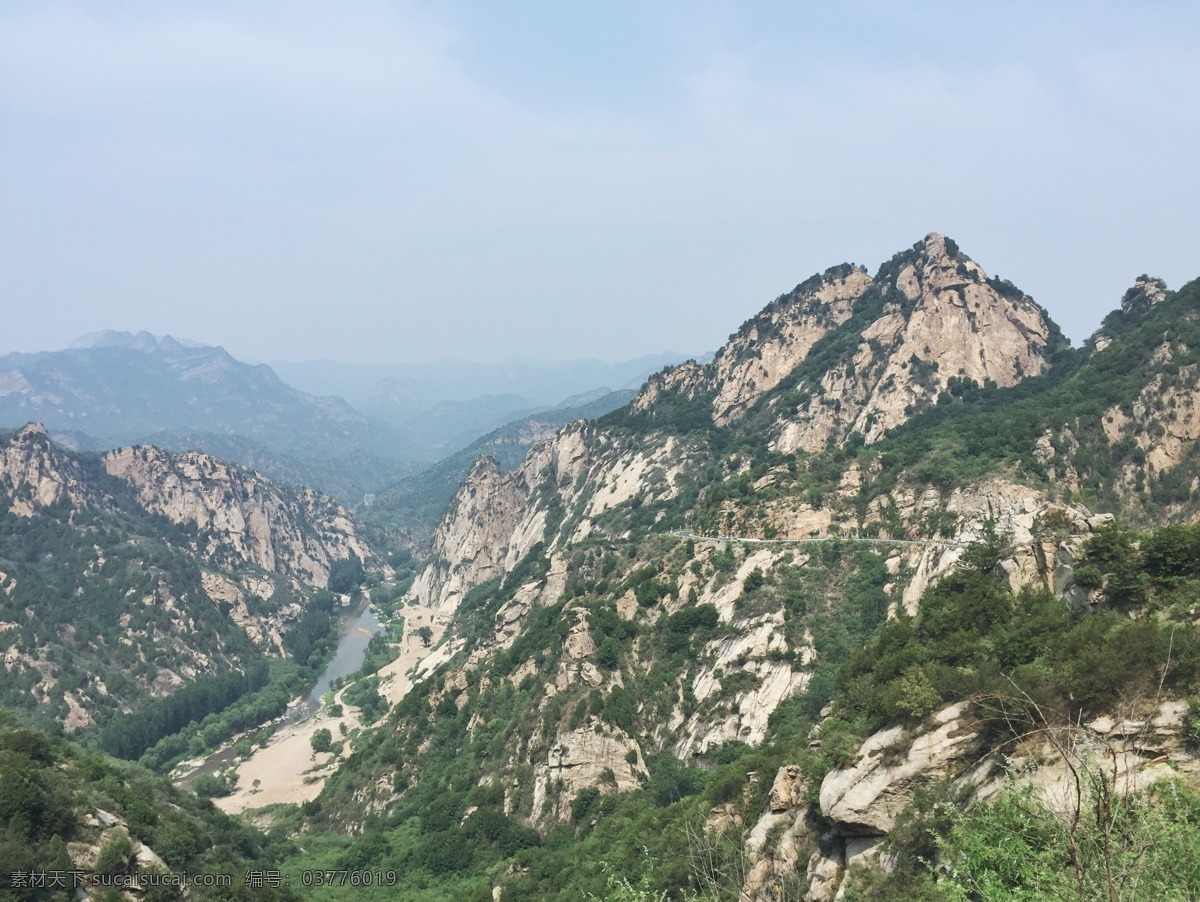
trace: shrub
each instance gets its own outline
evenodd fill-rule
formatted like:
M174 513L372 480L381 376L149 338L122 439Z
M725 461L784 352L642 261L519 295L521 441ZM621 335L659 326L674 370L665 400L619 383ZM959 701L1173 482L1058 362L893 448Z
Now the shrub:
M325 753L331 751L332 747L332 735L330 730L326 728L322 728L315 731L310 740L310 744L314 752L319 753Z

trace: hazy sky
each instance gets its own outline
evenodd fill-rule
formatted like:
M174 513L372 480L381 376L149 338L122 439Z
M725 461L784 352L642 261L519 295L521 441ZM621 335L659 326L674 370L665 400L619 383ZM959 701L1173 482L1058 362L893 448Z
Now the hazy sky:
M140 329L224 345L241 358L422 361L434 358L624 358L662 350L712 350L758 309L814 272L847 260L875 267L931 230L947 232L990 273L1009 278L1043 304L1076 343L1092 331L1138 274L1150 271L1175 287L1200 274L1200 3L915 3L391 2L0 2L0 351L52 349L99 328Z

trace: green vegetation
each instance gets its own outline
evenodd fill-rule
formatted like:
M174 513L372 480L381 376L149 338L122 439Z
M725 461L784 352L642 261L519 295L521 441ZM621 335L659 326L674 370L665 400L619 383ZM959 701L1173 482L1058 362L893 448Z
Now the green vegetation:
M1101 785L1093 786L1077 821L1054 813L1027 791L1012 790L968 815L956 814L951 818L948 831L937 839L938 852L950 875L935 885L944 899L1006 900L1018 897L1032 900L1087 899L1171 899L1200 886L1200 848L1195 835L1200 825L1200 793L1180 780L1158 783L1150 791L1124 798L1105 796Z
M217 811L211 803L178 790L142 769L38 730L15 726L13 716L0 710L0 896L0 900L47 900L66 898L52 888L40 889L14 888L13 873L19 871L71 870L66 843L85 842L98 846L94 874L128 874L134 867L134 842L146 844L160 856L173 874L225 874L232 879L230 888L191 887L192 898L199 900L294 899L294 893L282 888L247 888L243 878L248 869L276 868L287 852L286 844L266 839L260 833ZM103 829L96 825L97 811L120 818L128 829ZM168 895L148 895L152 899L173 899L177 891L171 887Z
M991 574L1008 538L994 530L963 555L960 569L926 591L918 616L885 620L887 571L881 556L850 543L824 542L803 566L775 567L748 582L747 611L785 608L788 637L811 633L819 648L809 694L784 702L772 718L768 741L756 749L736 742L686 765L668 753L653 753L649 734L683 693L686 714L689 666L722 631L715 607L689 604L649 625L620 619L609 599L687 568L685 542L618 551L630 578L603 586L612 551L584 549L573 563L568 599L532 613L513 647L481 672L467 671L467 690L442 691L436 683L420 683L389 716L387 729L364 735L348 762L303 814L317 831L316 858L335 867L366 857L399 875L392 893L415 899L486 898L499 873L507 893L530 899L629 898L736 898L736 888L718 875L736 871L743 854L736 832L725 839L709 837L698 826L714 805L728 805L751 823L758 817L776 769L797 763L814 793L825 771L849 761L862 738L881 726L902 723L918 728L933 711L953 701L969 701L992 726L986 741L1002 745L1039 717L1076 723L1142 693L1190 694L1200 689L1200 637L1192 623L1151 616L1123 618L1115 601L1094 612L1075 610L1043 591L1011 592ZM901 820L892 842L908 864L891 874L862 878L847 898L954 898L957 892L998 899L1025 880L1041 880L1036 869L1061 860L1063 823L1011 792L994 808L983 805L963 815L955 800L924 795ZM602 785L573 797L561 824L540 835L519 824L531 814L532 771L514 762L538 760L560 729L618 729L638 740L647 757L640 790L614 795ZM1145 611L1157 609L1194 575L1193 543L1200 541L1200 525L1139 534L1119 525L1098 531L1088 558L1108 590L1119 564L1145 573ZM571 619L566 609L581 604L587 613L599 667L621 673L624 686L542 697L543 676L513 677L523 662L534 662L534 674L556 674ZM1193 834L1195 790L1162 789L1118 812L1124 836L1161 832L1172 850ZM384 812L362 819L359 796L380 774L389 775L397 796ZM1194 859L1182 853L1154 857L1145 886L1190 872ZM1083 849L1084 837L1099 835L1084 819L1077 831L1081 865L1093 889L1103 855ZM470 602L486 623L507 591L492 584ZM809 732L826 702L837 712L823 722L820 748L809 747ZM721 678L731 694L753 688L751 675L733 672ZM629 667L629 648L636 639L649 669ZM1059 865L1068 883L1045 882L1047 898L1076 878ZM356 890L354 898L388 898L384 890ZM1008 829L1014 844L1000 848L993 837ZM959 861L951 879L933 865ZM358 838L335 835L346 824L355 824ZM656 590L643 593L652 605L662 602ZM1030 828L1023 833L1012 820L1019 815ZM1113 855L1131 855L1128 842Z
M319 590L283 639L285 647L293 652L295 659L268 663L260 658L251 665L247 674L200 678L171 695L126 715L117 715L90 740L104 750L123 758L139 758L142 765L163 774L181 760L211 751L236 736L283 715L293 697L318 677L335 651L338 624L333 594Z
M129 715L117 716L94 736L97 747L117 757L134 760L162 738L180 730L197 719L221 711L246 694L262 687L267 682L268 670L266 662L261 660L252 663L247 674L237 673L198 678L169 696L152 702Z
M330 730L326 728L322 728L315 731L310 740L311 747L315 753L326 753L332 751L332 735Z
M773 423L819 402L820 376L847 367L886 304L911 304L882 286L922 252L920 246L884 264L879 281L786 379L732 426L715 427L707 382L665 390L647 409L613 411L599 425L616 450L660 450L670 435L682 473L652 466L643 492L595 517L585 539L569 543L592 491L581 476L574 508L564 503L564 484L547 478L528 486L545 524L539 541L507 574L470 590L459 609L449 666L419 684L389 713L376 676L400 636L399 601L417 568L410 552L392 552L397 585L380 587L355 558L334 564L330 591L350 594L367 583L391 627L370 641L362 670L341 695L372 727L354 733L352 755L329 728L315 731L313 752L337 752L343 763L313 802L279 811L267 848L281 853L295 886L303 870L368 868L396 876L383 887L306 887L306 898L490 899L494 884L519 899L737 899L744 856L740 830L705 830L712 815L749 827L760 815L777 768L796 764L814 804L824 775L853 761L864 738L887 726L920 732L945 705L962 702L984 728L974 752L1005 751L1030 732L1077 731L1092 718L1157 698L1191 699L1182 739L1200 747L1200 525L1138 531L1150 518L1194 512L1195 459L1147 476L1145 436L1105 430L1114 407L1132 423L1134 401L1154 378L1157 392L1191 386L1188 366L1200 365L1199 282L1154 306L1105 320L1111 345L1100 353L1072 352L1052 328L1052 371L1006 390L956 377L904 426L870 447L857 432L838 447L786 456L771 449ZM1061 819L1030 794L1011 788L972 808L945 783L921 791L887 840L899 863L891 874L863 874L848 889L845 898L1171 898L1171 887L1198 885L1196 787L1170 782L1127 798L1112 792L1112 773L1081 756L1076 810ZM670 529L770 537L802 500L827 536L955 536L966 508L936 505L937 497L999 473L1065 498L1064 466L1091 508L1133 511L1128 519L1095 529L1074 566L1073 602L1033 588L1014 593L997 575L1012 539L988 523L981 542L962 551L959 567L927 590L914 617L897 602L910 573L872 546L833 538L806 546L748 546L675 539ZM276 715L333 650L337 620L334 595L316 594L284 637L287 663L250 663L248 645L205 620L204 639L220 666L189 688L124 715L107 711L93 737L98 745L158 768L240 734L239 755L250 751L253 729ZM158 555L96 556L50 515L0 529L32 533L3 546L18 590L78 598L74 574L111 570L97 609L116 617L127 609L116 587L136 575L149 593L167 576L198 593L198 573L175 549L197 538L87 516L89 535ZM21 811L0 805L20 854L59 855L53 841L69 834L52 774L0 784L50 828L26 828ZM775 708L764 743L752 747L738 717L759 702L754 692L805 673L807 690ZM558 761L580 738L617 744L593 785L574 793ZM1056 509L1034 525L1036 538L1065 537L1076 514ZM815 806L808 827L794 833L800 867L816 849L822 826ZM133 847L115 839L98 851L104 869L129 868ZM739 629L767 627L754 653L733 651L731 617ZM230 770L192 783L198 796L232 791ZM82 652L119 672L115 635ZM938 366L915 356L904 365L919 384L933 386ZM155 651L147 645L127 654L143 689L156 675L140 658ZM34 674L17 666L0 687L15 699ZM65 687L88 688L62 661L55 663ZM48 634L49 620L20 635L24 648ZM776 304L805 302L815 277ZM739 334L770 329L769 318L756 317ZM1009 282L992 281L1004 296L1024 298ZM429 645L432 629L413 631Z
M209 673L243 671L255 651L243 632L209 602L201 587L199 569L188 551L196 532L143 512L126 485L105 475L97 460L82 457L80 465L112 499L114 510L86 507L74 511L66 500L25 517L10 512L11 500L0 496L0 571L8 575L0 595L0 620L21 625L6 634L6 645L21 653L14 665L0 668L0 705L26 711L31 719L45 724L66 716L70 708L64 696L69 693L102 724L124 706L133 706L144 700L159 673L195 666L197 653L209 658ZM167 598L189 609L191 623L183 627ZM42 669L57 682L50 696L33 689L44 679ZM130 605L130 596L143 603Z

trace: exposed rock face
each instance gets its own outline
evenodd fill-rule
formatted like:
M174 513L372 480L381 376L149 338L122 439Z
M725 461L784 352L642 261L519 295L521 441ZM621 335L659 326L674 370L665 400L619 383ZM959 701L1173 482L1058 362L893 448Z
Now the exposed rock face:
M675 393L691 396L697 389L705 384L708 378L709 368L692 361L687 361L681 364L668 368L651 376L632 403L634 410L644 411L650 409L664 394Z
M624 732L606 725L595 727L587 725L579 729L560 734L547 752L545 761L536 765L533 810L535 823L548 824L556 820L566 820L570 813L571 803L584 788L597 787L603 792L625 792L639 787L636 773L646 773L646 767L637 744ZM556 798L551 796L550 789L560 783L562 787ZM634 759L632 763L627 759L631 754Z
M809 353L818 340L850 317L854 302L873 284L866 272L856 267L839 267L803 284L791 294L780 298L752 320L719 351L711 364L718 390L713 406L715 422L722 424L735 419L766 393L777 386Z
M795 386L803 403L775 411L773 447L779 451L815 450L857 431L870 443L934 402L954 378L1008 386L1045 369L1056 338L1041 309L1009 284L992 280L947 238L933 233L883 267L879 284L858 267L842 265L812 278L747 322L707 366L688 362L653 376L633 403L634 411L652 411L665 396L712 398L712 417L717 424L736 423L774 391L769 403L785 400L777 390L808 358L815 347L855 316L863 320L862 333L848 338L849 351ZM476 465L437 532L433 563L419 577L411 593L425 604L452 612L470 589L513 568L539 540L568 544L584 540L607 511L638 498L642 503L673 496L675 477L686 468L688 451L677 436L665 436L658 444L621 442L599 430L576 423L549 442L534 447L519 470L506 475L486 463ZM798 537L825 533L832 525L829 507L801 509L772 499L764 516L777 534ZM570 536L546 534L550 505L577 515ZM920 503L938 506L937 497Z
M1124 706L1085 724L1040 731L1017 744L1005 759L1001 775L978 783L974 788L976 798L985 799L1009 785L1030 786L1052 807L1066 817L1074 814L1080 802L1070 766L1111 782L1117 793L1140 792L1158 780L1183 775L1200 776L1200 759L1184 739L1184 718L1190 709L1186 699L1168 699ZM965 776L966 781L987 770L981 766Z
M1119 309L1106 316L1100 328L1087 342L1093 354L1101 353L1112 344L1114 334L1127 324L1136 322L1146 316L1152 308L1167 298L1166 283L1161 279L1141 275L1126 292L1121 300Z
M795 898L803 849L808 831L804 816L804 778L796 765L786 765L777 772L767 803L767 809L750 830L745 839L746 870L738 902L767 902L771 900Z
M1086 723L1035 730L1023 740L989 753L979 745L979 725L965 702L942 709L928 726L908 735L899 727L882 730L865 740L851 766L828 773L820 789L820 811L834 828L816 838L818 847L805 868L806 900L840 899L846 873L863 864L891 869L893 862L881 852L880 841L890 831L899 812L913 800L916 789L948 778L957 791L976 801L985 801L1006 788L1027 786L1063 817L1072 817L1089 801L1073 778L1077 774L1105 781L1119 794L1142 791L1161 778L1200 774L1200 759L1184 744L1182 724L1189 707L1186 700L1171 699L1132 704ZM795 849L812 843L803 797L803 773L793 764L779 770L764 812L744 840L748 866L741 897L749 902L778 898L777 886L800 871ZM766 842L768 835L777 838L773 846Z
M197 453L178 456L150 447L120 449L100 459L81 457L54 445L42 427L32 423L0 444L0 495L12 515L43 518L64 530L56 577L67 587L62 596L28 600L27 616L35 631L7 631L3 660L4 670L27 673L33 702L65 706L59 715L67 729L89 726L98 705L128 710L145 699L166 696L200 674L246 666L242 643L228 642L240 628L262 652L281 653L286 625L299 616L306 586L325 586L331 562L355 554L365 561L372 557L346 510L313 490L287 490L252 472ZM115 591L122 600L108 632L76 628L88 618L91 594ZM72 659L92 676L74 689L60 687L57 662ZM197 529L175 532L145 518L146 511ZM20 572L4 581L6 591L32 584ZM96 529L94 513L104 515L105 530ZM114 659L110 644L119 641L120 656ZM198 568L177 567L190 558ZM228 622L213 619L213 606ZM136 549L150 547L144 558Z
M163 515L173 522L189 524L200 529L208 544L202 551L208 560L218 562L230 557L320 587L326 586L331 562L354 555L366 561L372 554L359 538L348 512L334 501L307 488L289 492L259 475L198 452L175 455L148 445L113 450L103 458L107 473L131 483L146 510Z
M479 459L457 493L449 511L437 528L433 546L433 563L421 572L410 593L428 606L452 612L471 588L502 575L512 544L512 536L524 513L530 486L521 478L521 471L511 474L503 474L493 459L485 457Z
M247 635L256 646L284 654L283 637L288 623L293 622L301 613L301 606L295 602L276 609L266 615L251 610L248 602L251 598L270 599L275 591L275 583L266 578L244 575L238 580L224 574L206 570L201 572L201 579L204 590L211 600L220 605L227 614Z
M1158 475L1173 468L1188 458L1200 437L1200 404L1198 398L1200 375L1194 365L1179 367L1178 373L1169 377L1161 372L1154 375L1127 410L1115 406L1106 411L1103 420L1104 431L1110 443L1115 443L1126 437L1132 437L1140 449L1145 452L1145 473L1150 476ZM1131 488L1138 466L1131 460L1128 465L1127 490ZM1171 352L1169 344L1160 351L1169 361Z
M409 594L425 605L452 613L471 589L514 569L539 542L545 542L547 552L588 536L596 519L612 508L636 498L645 500L670 497L677 491L674 479L686 462L677 440L669 438L656 447L626 451L582 421L564 428L553 440L534 446L519 469L504 475L492 460L481 457L459 491L435 533L432 561L416 580ZM538 595L541 603L553 602L565 584L566 574L561 565ZM571 535L547 528L553 510L578 512Z
M848 768L831 770L821 785L820 804L822 814L835 823L843 836L882 835L890 831L897 814L911 802L916 789L947 776L978 737L979 725L969 713L967 704L963 703L941 710L935 717L938 727L908 742L902 727L893 727L875 734L864 742L855 760Z
M812 398L794 411L781 411L783 424L775 447L782 452L819 450L830 441L858 431L869 444L933 403L954 378L1007 386L1046 369L1051 331L1041 308L1017 292L997 289L978 265L964 256L944 236L934 233L926 237L911 254L901 256L899 272L878 286L885 302L880 316L864 329L856 351L820 376L819 383L806 387Z
M635 410L649 411L664 395L712 397L712 416L717 425L734 422L796 371L819 343L853 317L861 333L845 337L846 350L822 371L808 374L794 386L801 400L776 408L775 448L783 453L818 450L857 431L870 444L933 403L954 379L1007 386L1044 371L1058 339L1041 308L1007 282L993 280L946 237L933 233L883 267L876 283L861 268L843 265L811 279L779 299L742 327L706 366L688 362L652 377L634 403Z
M694 678L693 694L700 705L681 727L681 737L672 752L684 760L694 754L702 754L736 741L757 744L765 737L770 716L782 701L805 689L811 674L790 661L769 658L772 653L780 656L790 652L783 630L784 614L781 610L747 622L731 624L727 635L708 644L702 657L705 661ZM721 697L721 673L753 673L757 681L753 688L739 692L729 702L727 714L716 714L713 703ZM811 648L802 653L802 664L807 664L812 658Z
M164 873L171 872L161 857L151 848L131 836L126 821L97 807L81 819L76 831L77 839L67 844L67 851L73 867L82 871L84 880L98 876L94 872L102 851L110 843L122 845L130 850L126 863L135 866L140 870L157 870ZM77 898L93 898L84 889L79 888ZM136 895L124 894L124 898L141 898L139 891Z
M29 423L0 447L0 490L12 498L10 511L20 516L30 516L36 510L45 508L62 499L69 501L75 507L85 504L84 477L78 464L60 452L51 441L46 431L40 424Z

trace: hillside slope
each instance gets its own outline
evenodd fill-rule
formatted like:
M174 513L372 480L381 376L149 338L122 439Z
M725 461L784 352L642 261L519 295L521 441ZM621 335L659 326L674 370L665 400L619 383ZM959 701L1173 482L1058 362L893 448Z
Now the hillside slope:
M470 471L437 529L431 559L411 588L413 598L452 620L442 645L420 665L413 687L312 806L323 828L384 837L418 880L526 898L572 898L605 886L605 864L637 849L626 837L639 836L664 856L654 861L618 858L616 873L646 873L650 888L708 890L714 898L833 897L849 865L879 843L921 789L984 755L997 734L946 744L974 709L959 708L1014 665L1045 669L1063 687L1107 665L1077 663L1081 643L1120 642L1122 612L1145 611L1149 596L1120 593L1158 578L1136 576L1137 540L1112 525L1113 513L1146 525L1191 517L1199 472L1189 409L1196 390L1191 349L1200 347L1197 282L1171 294L1144 278L1087 348L1073 352L1043 310L1011 284L991 278L943 236L931 235L883 265L874 278L847 264L811 278L744 325L708 365L684 364L654 376L632 405L593 422L568 425L508 473L484 458ZM1145 669L1124 667L1090 697L1090 716L1115 717L1113 689L1141 692L1159 678L1167 708L1126 711L1160 725L1156 748L1172 748L1196 674L1155 638L1146 638ZM921 766L896 781L886 819L862 822L851 811L872 773L825 777L909 739ZM741 870L737 884L707 885L695 852L711 833ZM891 671L862 651L896 639L915 622L921 643ZM451 852L484 862L511 860L502 879L450 862ZM1045 713L1079 714L1056 688L1045 699ZM1026 657L990 658L997 641L1024 643ZM1006 615L991 620L970 607L974 598L989 598ZM572 877L548 869L566 862L553 850L572 849ZM1193 647L1181 621L1170 640ZM1187 617L1182 599L1168 617Z
M200 677L245 671L263 655L283 655L287 630L299 619L313 590L327 585L333 562L374 557L347 511L310 489L290 491L255 473L195 452L179 456L147 446L120 449L100 457L76 454L56 446L40 425L32 424L0 440L0 641L5 649L0 681L4 703L56 718L70 728L83 727L169 694Z
M60 351L0 356L0 425L13 428L30 421L41 422L53 433L86 450L105 450L124 444L147 441L182 450L197 448L230 455L270 472L277 467L281 478L303 477L303 481L328 486L357 502L364 484L369 489L405 475L403 442L390 428L359 413L339 398L310 396L285 385L268 366L250 365L232 358L223 348L185 344L168 337L108 332L82 346ZM363 466L363 476L381 479L376 483L358 483L346 478L346 461ZM332 461L343 461L340 474Z

